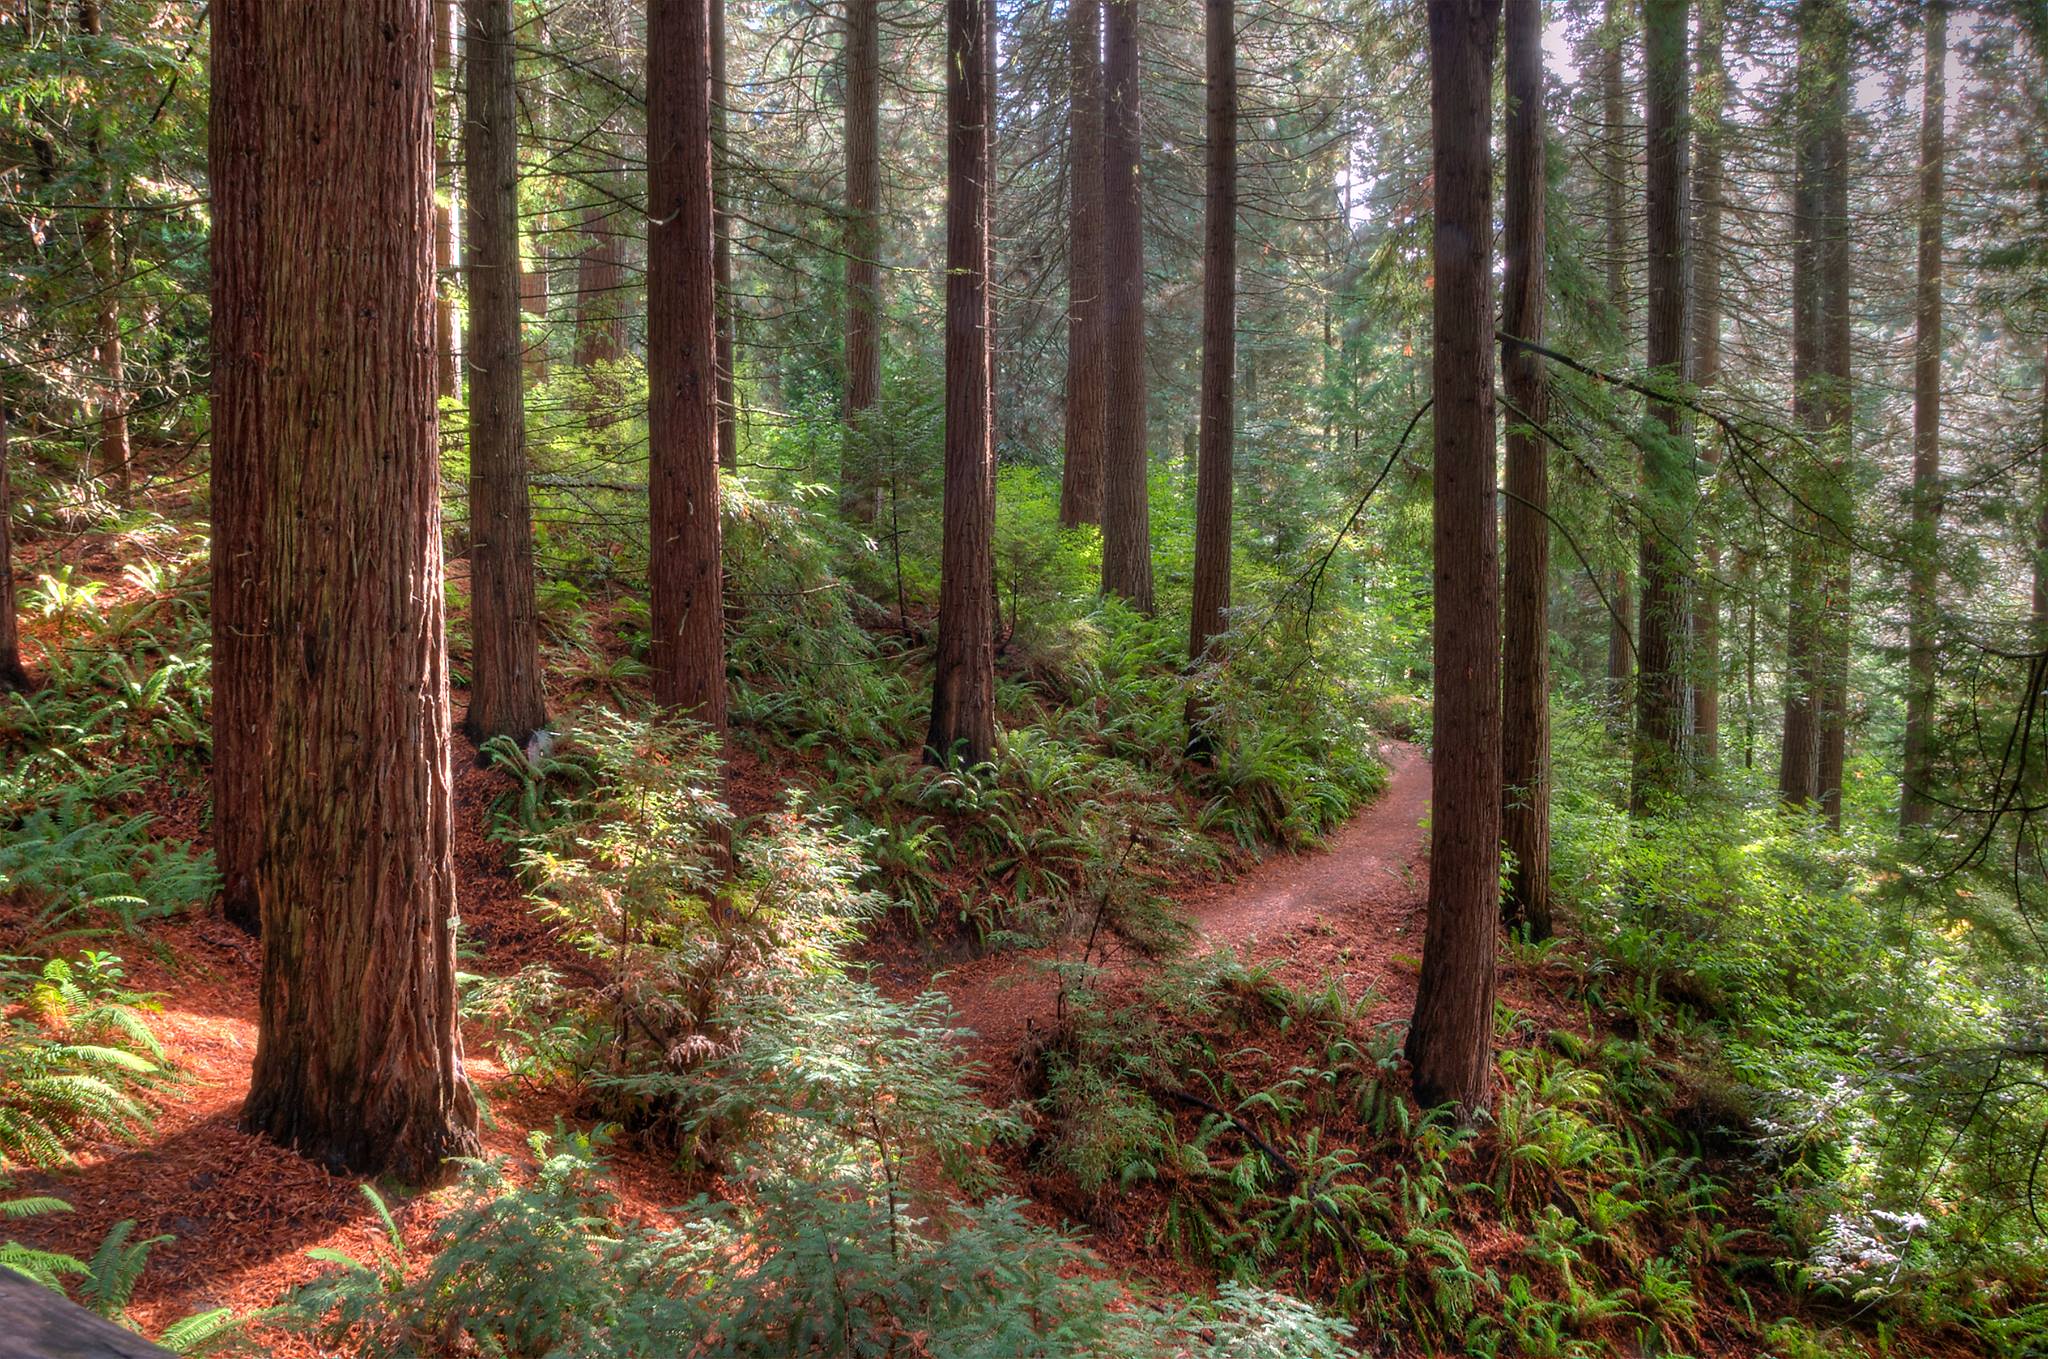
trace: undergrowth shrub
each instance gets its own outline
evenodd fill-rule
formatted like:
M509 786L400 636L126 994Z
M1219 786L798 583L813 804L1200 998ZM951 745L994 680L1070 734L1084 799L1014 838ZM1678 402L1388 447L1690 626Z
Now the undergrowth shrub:
M20 959L0 959L0 1008L4 1008L4 1044L0 1044L0 1174L12 1167L48 1167L66 1162L69 1145L86 1136L131 1140L151 1117L144 1095L166 1077L164 1052L140 1014L151 999L123 989L120 959L89 951L73 962L54 958L33 971L22 969Z

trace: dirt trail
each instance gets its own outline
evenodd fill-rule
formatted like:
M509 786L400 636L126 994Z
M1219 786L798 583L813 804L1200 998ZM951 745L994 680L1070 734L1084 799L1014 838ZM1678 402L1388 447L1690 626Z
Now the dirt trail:
M1431 769L1420 749L1391 742L1381 752L1391 771L1388 788L1323 847L1304 855L1276 855L1239 878L1206 886L1180 898L1181 913L1199 936L1196 948L1227 948L1246 953L1255 961L1280 960L1280 977L1298 985L1337 975L1354 998L1371 987L1378 996L1374 1019L1406 1013L1412 999L1426 888L1426 834L1422 825L1430 805ZM1052 951L991 955L938 976L932 984L950 997L989 1094L1005 1098L1015 1093L1036 1045L1033 1038L1054 1026L1058 986L1047 965L1058 958ZM1107 963L1113 973L1136 974L1143 960L1113 953Z

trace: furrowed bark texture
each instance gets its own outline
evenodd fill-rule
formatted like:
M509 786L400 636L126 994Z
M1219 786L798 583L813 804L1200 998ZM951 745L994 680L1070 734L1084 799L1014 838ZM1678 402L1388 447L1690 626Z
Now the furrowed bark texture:
M1238 92L1233 5L1230 0L1206 0L1207 129L1202 362L1200 392L1195 536L1189 657L1200 662L1211 638L1225 630L1231 583L1237 238L1237 134Z
M1489 1105L1497 939L1501 786L1500 603L1497 561L1490 131L1493 53L1500 15L1498 0L1429 0L1435 214L1435 256L1433 392L1435 417L1434 584L1435 759L1428 915L1417 1000L1406 1047L1417 1098L1425 1107L1452 1102L1474 1115Z
M1941 467L1942 293L1944 269L1944 227L1946 0L1931 0L1924 9L1924 62L1916 280L1912 550L1909 585L1908 677L1902 775L1901 826L1925 825L1932 819L1932 730L1936 691L1936 600L1939 582L1938 551L1942 500Z
M268 581L265 553L269 482L265 463L264 291L267 280L262 199L266 127L262 114L264 49L261 31L271 10L268 0L217 0L211 22L208 172L213 202L210 260L212 382L209 486L211 497L212 758L209 772L215 857L224 917L251 935L261 928L257 883L266 814L262 787L271 687Z
M1550 548L1548 450L1538 427L1547 423L1548 389L1541 356L1509 339L1502 344L1503 382L1510 403L1506 466L1502 766L1502 833L1512 862L1502 909L1505 922L1522 925L1534 939L1548 938L1552 928L1549 888L1550 831L1549 600ZM1505 0L1506 165L1504 219L1505 268L1500 328L1509 336L1542 344L1545 331L1546 172L1542 0Z
M1146 372L1145 368L1144 267L1141 196L1138 17L1136 0L1105 0L1104 227L1106 397L1102 588L1150 614L1154 599L1149 527Z
M243 1124L334 1169L433 1180L447 1157L477 1152L477 1112L463 1072L455 1009L449 705L444 640L434 332L432 15L427 0L361 0L345 6L226 0L212 12L216 43L234 43L257 13L253 89L229 91L226 116L259 121L255 241L230 240L227 258L256 263L260 345L240 372L260 371L258 473L269 483L264 560L273 701L263 783L264 842L257 878L264 941L257 1052Z
M937 762L982 763L994 754L993 424L989 292L989 229L992 95L986 49L992 15L990 0L947 0L948 161L947 165L946 426L941 575L933 696L926 745L927 758Z
M1101 59L1101 0L1070 0L1068 15L1071 75L1069 94L1069 185L1070 213L1065 438L1061 502L1061 522L1069 527L1102 521L1104 447L1107 422L1104 315L1104 270L1103 83Z
M722 732L726 722L719 483L716 438L715 298L708 0L651 0L648 11L649 325L650 572L655 699Z
M1640 536L1636 738L1633 749L1631 807L1641 815L1678 790L1684 773L1687 701L1688 578L1696 480L1687 429L1679 406L1654 400L1648 404L1652 438L1643 455L1643 486L1648 515ZM1688 137L1687 0L1646 0L1644 32L1647 72L1646 109L1646 235L1647 259L1646 356L1654 382L1671 387L1684 381L1686 337L1686 197Z
M523 742L546 721L539 657L524 411L520 283L516 68L511 0L464 0L467 83L463 125L469 294L468 381L472 674L465 733L478 745L498 735Z

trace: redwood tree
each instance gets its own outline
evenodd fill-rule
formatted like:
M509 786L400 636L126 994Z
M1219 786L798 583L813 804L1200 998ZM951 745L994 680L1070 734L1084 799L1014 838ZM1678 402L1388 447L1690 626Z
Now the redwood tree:
M212 756L210 770L214 850L224 916L250 934L261 928L257 879L266 822L262 784L271 689L265 544L269 499L265 469L264 289L269 281L259 197L264 184L267 119L256 116L265 50L259 34L271 9L266 0L238 0L219 9L212 23L208 172L214 220L210 238L212 424L209 482L211 499Z
M1069 182L1068 328L1064 459L1062 475L1061 520L1068 527L1102 522L1103 464L1107 416L1104 351L1103 162L1103 87L1101 57L1101 0L1070 0L1068 14L1070 61L1068 174Z
M1204 226L1203 321L1192 600L1189 655L1191 662L1201 662L1212 638L1223 631L1230 602L1232 526L1237 238L1237 140L1238 84L1232 0L1206 0L1206 200ZM1198 751L1206 747L1197 706L1190 703L1190 748Z
M649 178L648 327L650 550L653 685L656 699L722 732L726 718L719 483L716 442L715 292L709 0L649 0L647 85Z
M516 68L511 0L463 0L467 75L463 146L467 211L464 216L469 287L467 358L470 432L471 694L463 729L477 744L501 735L523 742L546 721L538 645L524 414L520 280Z
M1542 344L1545 328L1546 154L1541 0L1505 0L1505 89L1506 101L1504 240L1505 268L1501 312L1503 381L1511 409L1506 462L1502 765L1504 845L1513 859L1502 912L1538 940L1550 934L1549 868L1550 848L1549 588L1550 546L1548 456L1541 429L1547 420L1547 383L1540 353L1516 340Z
M1723 270L1724 118L1727 85L1725 59L1726 14L1724 0L1701 0L1697 30L1696 86L1700 105L1694 131L1691 356L1693 386L1704 391L1718 383L1721 375L1722 277ZM1705 570L1695 591L1695 664L1693 668L1693 751L1699 765L1709 768L1719 760L1721 645L1720 544L1710 536L1701 547ZM1720 464L1720 442L1710 438L1701 449L1702 459L1712 467Z
M232 317L219 338L251 346L217 375L228 410L252 400L253 413L216 429L229 468L259 477L266 490L262 561L271 697L259 810L264 834L256 876L264 939L257 1049L243 1124L335 1169L428 1181L453 1157L478 1151L477 1111L463 1072L455 1006L449 704L444 635L434 332L432 14L427 0L359 0L346 6L215 0L215 164L243 162L215 191L228 234L214 288Z
M457 121L455 67L456 26L455 11L459 0L430 0L434 11L436 100L437 108L444 99L448 107L444 126L437 129L435 231L437 392L444 397L458 396L460 379L453 288L455 269L454 170Z
M1428 914L1418 993L1406 1047L1417 1098L1426 1107L1453 1101L1470 1114L1485 1110L1489 1100L1497 940L1501 788L1500 597L1497 561L1490 125L1493 54L1500 16L1500 0L1429 0L1435 220L1434 233L1434 590L1435 758Z
M8 469L8 431L6 406L0 402L0 693L23 691L29 687L28 677L20 659L11 533L11 493Z
M946 424L940 591L933 696L926 746L927 759L976 764L993 756L995 745L994 681L993 420L989 294L989 225L993 103L987 54L993 11L990 0L947 0L947 260L945 342Z
M721 468L737 468L737 405L735 395L734 285L732 256L731 161L729 141L729 83L727 78L726 9L724 0L713 0L711 7L712 106L714 157L714 268L716 292L715 347L717 370L717 447Z
M1682 770L1687 706L1687 662L1689 541L1695 483L1690 443L1682 412L1674 401L1650 401L1651 432L1643 456L1643 491L1648 513L1640 536L1636 714L1630 806L1640 814L1677 788ZM1684 381L1686 339L1685 237L1688 136L1687 0L1646 0L1644 30L1647 76L1646 109L1646 241L1648 265L1646 358L1656 385L1669 389Z
M1946 0L1929 0L1924 11L1924 70L1921 126L1914 366L1914 447L1912 509L1912 550L1909 581L1908 678L1902 777L1901 822L1904 826L1924 825L1931 819L1932 737L1936 681L1935 647L1938 531L1942 503L1940 419L1941 411L1945 132Z
M1149 614L1154 604L1149 522L1143 242L1141 211L1138 25L1137 0L1103 0L1106 20L1105 99L1103 143L1106 401L1107 405L1103 484L1103 539L1102 588Z

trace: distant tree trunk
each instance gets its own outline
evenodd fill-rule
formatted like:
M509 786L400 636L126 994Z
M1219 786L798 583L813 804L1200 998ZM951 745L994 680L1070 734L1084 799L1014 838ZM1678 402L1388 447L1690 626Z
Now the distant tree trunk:
M1107 406L1104 469L1102 588L1150 614L1154 601L1149 518L1143 247L1141 197L1138 19L1136 0L1105 0L1104 227L1106 399Z
M578 258L575 317L576 337L573 359L579 369L621 361L627 353L626 326L622 294L625 287L623 253L616 203L608 200L587 205L582 212L583 246ZM599 192L610 194L609 176L604 176L605 185Z
M1491 102L1493 52L1500 14L1498 0L1429 0L1435 205L1433 398L1435 411L1434 570L1435 760L1428 914L1417 1000L1406 1046L1417 1100L1426 1107L1453 1101L1468 1114L1484 1113L1489 1103L1498 924L1501 781L1500 601L1497 557L1492 275Z
M1061 522L1069 527L1101 523L1103 508L1103 464L1107 422L1104 317L1104 270L1103 83L1101 61L1101 0L1070 0L1068 13L1071 77L1069 96L1069 182L1070 218L1065 436L1061 505Z
M1653 400L1649 405L1653 439L1643 459L1643 482L1649 517L1640 536L1640 584L1636 738L1632 771L1631 807L1639 816L1678 790L1683 773L1687 703L1688 570L1696 479L1687 428L1678 404ZM1667 386L1681 384L1685 378L1686 320L1686 173L1689 139L1687 33L1687 0L1646 0L1644 33L1647 71L1646 114L1646 241L1648 264L1646 357L1654 382Z
M0 403L0 693L25 691L29 686L29 679L20 659L17 609L11 536L11 488L9 478L9 459L7 413L4 403Z
M1932 818L1933 721L1936 696L1936 601L1940 576L1937 556L1943 493L1941 467L1942 296L1944 265L1945 71L1947 56L1947 0L1929 0L1924 9L1925 51L1921 126L1914 368L1914 447L1908 641L1908 677L1900 820L1903 827L1926 825Z
M651 0L648 11L649 307L648 347L653 691L658 701L723 732L726 721L719 480L716 444L715 288L713 224L709 0Z
M1513 860L1502 910L1505 923L1523 925L1533 939L1548 938L1552 929L1549 889L1550 832L1549 597L1550 573L1548 451L1539 429L1548 419L1547 381L1540 354L1511 340L1502 342L1504 385L1511 410L1506 463L1502 784L1502 839ZM1505 0L1506 161L1504 219L1505 271L1501 312L1504 333L1542 344L1546 319L1546 133L1542 0Z
M502 734L522 743L546 721L539 657L524 415L520 285L516 65L511 0L464 0L467 77L463 143L469 288L467 360L469 368L470 472L469 486L472 638L471 694L463 730L477 745Z
M1606 308L1622 341L1624 361L1629 320L1628 233L1628 192L1630 179L1624 51L1625 30L1619 0L1607 0L1600 41L1603 46L1600 74L1604 132L1602 166L1605 193L1606 265ZM1623 730L1633 693L1635 616L1631 575L1626 566L1616 568L1609 581L1610 611L1607 658L1608 698L1617 728ZM1616 527L1624 527L1618 514Z
M533 317L538 332L531 343L525 343L523 351L524 367L528 381L537 384L546 382L549 375L548 330L549 262L543 257L536 268L529 270L522 265L520 284L521 310L524 316Z
M455 127L458 117L455 75L456 7L460 0L431 0L434 10L436 103L437 113L445 97L447 112L444 130L437 128L435 229L437 390L440 396L451 398L460 395L460 370L453 288L455 283L454 154L458 134Z
M857 519L872 518L875 480L865 469L869 451L865 417L880 397L880 362L878 336L880 280L879 41L879 6L864 0L846 0L844 49L846 189L845 249L846 253L845 418L848 426L841 492L842 506Z
M271 164L265 142L275 134L263 116L267 43L261 34L273 0L222 0L211 20L208 174L212 203L209 271L211 306L210 565L213 699L210 780L214 850L224 918L252 935L262 928L257 879L268 813L263 788L272 687L266 540L271 501L266 460L266 287L271 266L260 199Z
M232 84L214 95L222 162L257 152L225 187L259 189L255 205L216 203L233 228L222 258L257 266L249 281L233 269L215 285L232 315L253 302L261 320L225 322L223 337L263 342L223 374L231 405L250 398L234 386L253 379L260 446L228 451L228 466L252 469L268 488L264 560L273 694L262 794L263 850L257 873L264 939L257 1049L242 1123L332 1169L426 1182L440 1177L447 1157L478 1153L477 1111L463 1072L455 1006L449 704L444 632L434 347L432 14L426 0L366 0L273 13L273 0L214 0L211 25L217 54L255 39L255 52L214 65ZM236 438L252 427L238 419L215 435ZM252 143L233 129L253 118Z
M1854 456L1852 374L1851 248L1849 206L1849 144L1851 19L1845 0L1824 0L1824 55L1819 242L1822 380L1818 416L1828 450L1822 502L1827 513L1821 528L1825 558L1819 675L1819 746L1816 770L1817 793L1831 827L1840 828L1845 775L1849 677L1854 626L1850 608L1853 500L1849 485Z
M95 356L98 370L99 466L113 477L119 498L125 503L132 493L132 456L129 430L127 385L120 308L122 272L115 206L121 192L116 174L106 162L99 116L93 115L88 136L88 154L94 178L94 193L101 205L87 219L85 231L88 258L94 277L96 299ZM80 0L78 12L81 32L96 40L104 34L99 0Z
M1721 375L1722 275L1724 167L1723 122L1726 94L1724 0L1701 0L1698 27L1697 85L1700 99L1700 117L1695 131L1692 348L1693 384L1702 391L1717 385ZM1710 536L1701 546L1706 569L1696 591L1695 641L1698 657L1693 673L1693 729L1695 758L1703 768L1718 763L1720 748L1720 683L1722 667L1720 573L1723 559L1720 544ZM1718 467L1722 456L1718 438L1709 438L1700 452L1710 466Z
M994 16L989 0L947 0L947 138L946 436L940 592L933 695L925 756L938 763L981 763L995 750L993 643L993 426L989 292L989 180L992 156L992 112L987 43Z
M725 0L714 0L711 9L713 135L714 145L714 267L717 291L716 334L715 338L718 385L717 441L720 466L729 469L737 469L737 406L735 396L734 282L732 257L731 170L729 140L729 87L727 65Z
M1203 660L1212 638L1224 631L1231 590L1232 524L1237 282L1237 148L1238 80L1232 0L1206 0L1206 204L1204 226L1204 285L1193 581L1189 657L1197 665ZM1206 754L1209 746L1200 705L1191 700L1189 710L1189 746L1196 754Z

